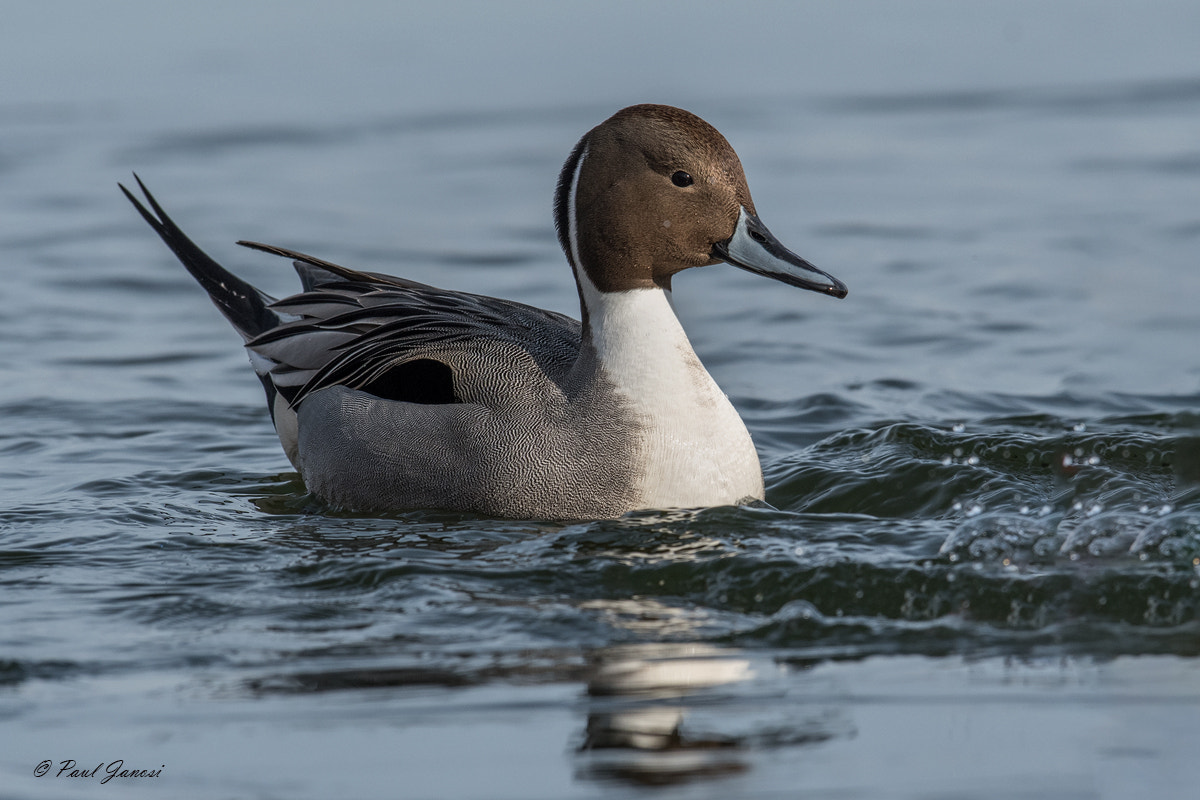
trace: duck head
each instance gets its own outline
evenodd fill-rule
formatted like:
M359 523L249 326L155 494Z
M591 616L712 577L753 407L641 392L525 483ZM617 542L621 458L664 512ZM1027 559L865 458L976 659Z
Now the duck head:
M737 153L716 129L692 113L664 105L635 105L618 112L583 136L562 168L555 196L555 219L560 242L581 284L585 280L602 293L642 288L670 289L672 276L685 269L725 262L764 276L840 298L848 293L844 284L784 247L759 219Z

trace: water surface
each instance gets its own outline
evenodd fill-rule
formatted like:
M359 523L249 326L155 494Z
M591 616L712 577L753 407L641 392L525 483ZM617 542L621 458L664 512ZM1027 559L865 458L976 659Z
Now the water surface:
M752 5L742 17L700 4L690 17L640 5L390 6L225 5L160 13L157 5L77 6L67 31L43 5L18 5L0 38L4 70L30 76L0 99L0 242L4 279L0 332L0 798L94 797L102 778L56 776L64 760L162 770L159 778L115 778L123 796L220 797L931 797L1185 797L1195 783L1200 735L1200 341L1197 184L1200 69L1192 52L1200 16L1188 5L1014 4L1001 11L918 2L900 19L889 4ZM216 257L274 295L296 288L286 262L235 248L234 239L266 240L355 266L576 313L576 292L557 246L548 210L559 165L581 133L623 105L646 100L684 105L717 125L741 154L760 214L784 242L851 286L841 303L718 266L677 277L675 301L699 355L745 417L763 458L769 506L633 514L600 522L506 521L424 510L385 516L346 514L310 498L283 456L237 337L115 189L136 169L185 229ZM692 50L718 30L723 46Z

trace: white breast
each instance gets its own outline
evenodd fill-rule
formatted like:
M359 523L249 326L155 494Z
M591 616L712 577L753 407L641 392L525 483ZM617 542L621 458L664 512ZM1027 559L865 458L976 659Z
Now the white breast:
M643 508L693 507L732 504L748 498L762 499L764 492L761 470L753 442L737 412L697 358L671 306L668 293L659 289L640 289L608 293L598 291L584 275L580 276L592 340L607 378L628 401L642 427L640 476Z

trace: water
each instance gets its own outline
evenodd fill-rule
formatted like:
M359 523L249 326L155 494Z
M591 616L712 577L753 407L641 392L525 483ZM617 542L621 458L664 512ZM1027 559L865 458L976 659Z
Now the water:
M844 797L1190 797L1200 739L1200 337L1197 203L1200 15L1188 4L1009 4L998 10L938 3L775 6L642 7L638 5L357 5L337 11L291 3L184 7L13 4L0 37L0 178L0 368L0 777L0 798L94 797L110 763L161 775L110 780L128 797ZM580 134L626 103L671 101L705 116L739 149L761 215L784 242L850 285L841 303L719 267L679 276L674 297L698 352L745 417L762 455L771 507L642 514L575 525L420 511L381 517L337 513L309 497L282 455L236 336L115 190L135 168L189 233L221 260L276 295L295 287L285 263L233 247L239 237L279 243L351 265L578 313L548 214L556 170Z

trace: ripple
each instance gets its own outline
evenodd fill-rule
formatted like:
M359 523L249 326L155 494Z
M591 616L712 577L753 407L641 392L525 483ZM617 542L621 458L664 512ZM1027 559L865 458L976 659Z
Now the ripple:
M836 98L825 101L826 107L840 111L883 114L907 114L936 112L953 113L972 113L1015 110L1060 111L1076 113L1143 113L1151 109L1191 106L1200 96L1200 80L1192 78L1173 79L1037 89L938 91Z

